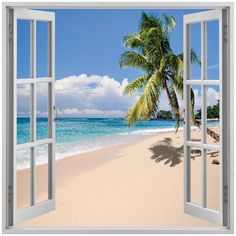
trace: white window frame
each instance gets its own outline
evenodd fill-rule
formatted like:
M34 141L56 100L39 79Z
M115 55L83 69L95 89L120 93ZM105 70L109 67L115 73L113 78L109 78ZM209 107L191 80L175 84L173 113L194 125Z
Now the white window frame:
M12 43L10 47L13 46L13 61L14 73L13 77L14 83L14 126L13 130L14 136L14 147L13 168L8 172L12 171L11 176L13 182L9 181L8 186L11 187L11 197L8 197L9 204L12 204L9 209L13 209L9 213L8 224L14 225L46 213L55 209L55 130L54 114L55 102L55 93L54 89L55 85L55 20L54 13L44 11L19 9L14 9L12 12L13 19L9 19L13 21L13 30L14 30ZM16 164L17 151L28 148L30 150L30 205L22 209L17 209L16 203L17 187L17 178L16 173L17 169ZM26 84L30 86L30 141L22 144L17 144L17 102L17 85L22 85ZM17 20L28 20L30 23L30 77L18 79L17 76L17 49L19 45L17 45ZM48 160L47 164L48 168L48 199L42 202L36 202L36 148L46 144L48 147ZM36 100L38 84L42 84L47 85L48 91L48 137L43 139L37 140L36 135L36 121L37 117L36 112ZM47 40L48 46L48 51L47 55L48 59L48 77L37 77L36 66L37 50L36 33L37 21L47 22L48 26L48 36Z
M224 128L227 129L224 124L227 123L225 113L227 113L227 108L223 107L227 104L227 93L224 87L227 83L227 46L228 41L227 34L227 23L228 25L227 12L224 8L219 10L210 10L203 12L189 14L184 16L184 88L185 118L184 141L184 206L185 212L195 216L215 223L219 225L228 225L228 185L229 177L227 171L227 167L228 162L227 158L223 158L222 154L227 147L227 138L223 133ZM207 106L206 95L206 86L215 85L219 86L220 96L220 115L219 128L220 136L225 138L221 138L218 144L206 144L206 133L207 126L206 122L207 118L206 111ZM219 180L220 189L219 200L219 210L213 210L208 208L207 203L207 179L206 154L206 149L210 149L219 151L220 160L221 164L219 170L220 179ZM207 23L216 20L219 24L219 76L218 80L208 80L207 77ZM190 30L191 24L199 23L201 26L201 80L194 80L190 78ZM197 85L201 86L201 92L202 96L201 101L202 115L201 119L202 129L202 134L201 141L190 141L191 137L191 121L190 98L190 89L192 85ZM201 173L202 183L200 191L201 191L201 204L196 204L191 201L191 158L190 151L191 147L200 149L202 154L202 168ZM224 83L223 78L226 79L226 83ZM225 102L223 103L223 98Z
M7 3L3 3L2 8L2 30L3 34L2 73L2 129L3 133L2 146L2 217L2 229L4 233L233 233L234 221L234 214L233 210L234 204L234 164L233 160L234 154L234 83L234 68L233 64L234 60L234 30L233 26L234 18L234 4L231 2L197 2L193 3L181 2L144 2L69 2L51 3L47 2ZM229 141L225 144L227 147L223 154L229 161L229 165L227 167L227 171L229 180L229 207L230 211L228 212L229 220L228 227L204 228L191 229L185 228L137 228L36 228L20 228L7 226L7 202L8 186L7 188L8 165L7 161L12 154L11 146L12 148L13 137L11 137L12 129L11 125L12 121L12 102L13 86L8 79L11 75L11 70L9 70L10 60L8 39L11 34L11 29L9 29L9 16L11 8L20 8L51 9L59 8L64 9L68 8L87 9L113 9L117 8L132 9L137 8L142 9L146 8L169 9L226 9L229 22L228 27L228 48L226 49L228 53L227 58L228 64L227 73L227 82L224 87L228 91L225 93L225 100L227 100L227 105L224 105L227 116L227 123L223 124L224 128L223 139Z

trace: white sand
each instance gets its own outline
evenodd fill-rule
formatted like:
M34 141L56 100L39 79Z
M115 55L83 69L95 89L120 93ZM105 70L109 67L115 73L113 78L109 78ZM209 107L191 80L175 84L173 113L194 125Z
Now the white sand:
M22 227L179 227L216 227L213 224L188 215L183 212L183 168L182 147L183 143L182 134L182 130L177 133L171 132L148 136L141 140L134 143L110 147L84 154L67 158L57 161L56 166L56 210L19 225ZM219 198L219 165L215 165L211 164L214 155L208 155L207 165L208 169L208 185L209 207L217 210ZM201 161L196 152L192 165L193 175L192 182L194 187L193 192L193 198L195 202L200 202L201 177ZM24 186L27 170L23 170L18 173L19 182L18 186ZM40 176L42 181L45 181L46 171L46 166L43 165L38 168L38 176ZM27 192L27 188L25 188L24 196L19 197L19 206L25 204ZM43 184L38 190L38 195L42 200L43 192ZM199 138L199 132L197 129L194 133L194 137Z

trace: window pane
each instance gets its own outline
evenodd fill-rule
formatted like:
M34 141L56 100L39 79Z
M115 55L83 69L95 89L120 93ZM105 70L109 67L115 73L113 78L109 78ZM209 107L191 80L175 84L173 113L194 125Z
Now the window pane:
M37 121L37 140L48 138L48 83L41 83L37 84L37 90L36 95L37 93L36 101L37 113L36 111Z
M36 52L37 58L36 57L37 62L37 66L36 71L37 77L47 77L49 76L48 67L48 22L38 21L36 23L36 31L37 31L36 35L37 40L36 41L36 46L37 54Z
M30 206L30 149L24 149L16 151L16 158L17 172L17 176L16 180L17 184L17 195L16 199L17 203L16 205L17 210Z
M26 143L30 141L30 85L28 84L24 84L20 85L17 85L17 144L19 144Z
M219 98L220 100L219 93L219 86L206 86L206 96L207 116L207 133L206 142L209 144L218 144L219 146L220 136L220 127L219 123L220 115L220 105Z
M36 158L36 197L35 199L36 203L42 202L48 200L48 145L40 145L42 146L38 146L35 148Z
M196 54L199 60L201 60L201 24L199 23L195 23L197 24L191 24L190 27L190 46L191 50L193 50ZM193 63L191 64L190 65L190 79L195 80L201 80L201 67L199 64Z
M212 80L218 80L219 78L219 21L210 21L206 23L207 31L207 79Z
M200 142L201 140L202 132L201 128L199 128L201 125L201 116L198 114L200 114L201 102L201 86L199 85L192 85L188 87L190 93L189 110L189 133L190 141ZM192 109L192 101L194 101L194 106ZM194 113L191 112L193 111Z
M17 78L29 78L30 76L30 21L28 20L17 20Z
M190 147L191 155L191 178L191 202L200 205L201 203L201 199L202 181L202 153L200 149L192 147L191 149Z
M220 188L220 164L221 166L219 155L219 151L213 150L206 150L207 160L207 208L218 211L220 210L219 204Z

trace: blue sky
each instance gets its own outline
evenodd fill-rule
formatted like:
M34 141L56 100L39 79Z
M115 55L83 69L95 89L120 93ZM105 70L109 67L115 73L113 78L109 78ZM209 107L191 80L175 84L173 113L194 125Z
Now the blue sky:
M124 102L128 99L121 98L121 91L127 82L132 80L141 75L142 71L131 69L120 69L118 63L121 54L126 50L123 45L122 41L124 36L128 34L137 32L140 18L142 12L151 13L159 16L164 13L175 17L177 24L175 29L171 36L171 46L175 54L182 53L183 39L183 15L195 12L197 10L153 10L141 9L139 10L51 10L55 12L56 20L56 80L59 80L56 85L57 93L57 106L61 111L64 109L65 113L71 110L74 115L83 115L83 110L85 115L90 111L94 114L98 111L104 112L107 116L110 111L120 114L126 110L137 98L137 96L130 98L130 102ZM29 77L29 22L18 22L18 65L17 73L19 78ZM213 22L208 24L208 77L211 79L218 79L218 39L216 35L218 32L217 23ZM47 26L41 22L37 22L37 76L47 76ZM197 25L191 28L192 37L191 44L200 57L200 27ZM191 76L195 79L200 79L200 66L192 66ZM92 93L99 93L99 99L93 96L89 99L85 96ZM81 94L77 93L73 94L71 89L76 87ZM163 97L164 108L167 109L168 104ZM80 101L87 98L87 106ZM44 112L45 108L42 107L39 114ZM69 94L65 95L67 86ZM46 94L41 94L42 98ZM75 94L79 94L76 99ZM113 102L109 101L113 98ZM101 104L97 104L99 100ZM108 91L111 85L110 92Z

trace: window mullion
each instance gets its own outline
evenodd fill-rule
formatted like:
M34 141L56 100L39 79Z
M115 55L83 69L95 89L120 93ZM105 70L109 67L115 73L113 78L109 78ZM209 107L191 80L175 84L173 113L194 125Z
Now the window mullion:
M203 82L207 79L206 76L207 76L206 69L207 58L206 41L207 40L206 35L206 22L202 21L201 24L201 86L202 108L201 117L202 135L202 151L202 201L202 207L206 208L207 204L207 168L206 151L203 147L203 146L206 142L206 120L207 116L206 105L206 87Z
M30 23L30 76L32 79L36 78L36 22L37 21L33 20ZM33 83L29 86L31 87L30 94L31 95L30 100L30 141L35 143L36 139L36 83ZM35 205L35 196L36 176L35 172L36 168L36 160L35 147L31 147L30 154L31 159L30 157L31 175L31 185L30 192L31 206Z

